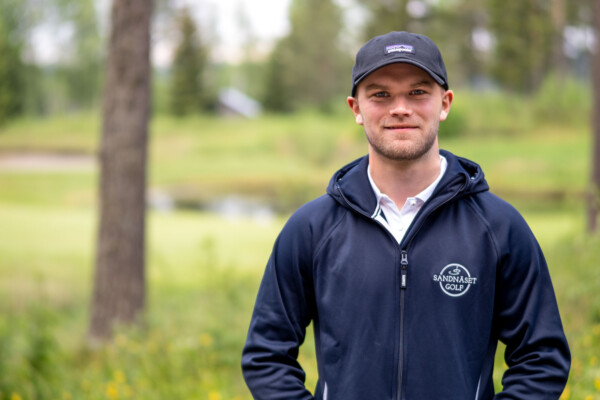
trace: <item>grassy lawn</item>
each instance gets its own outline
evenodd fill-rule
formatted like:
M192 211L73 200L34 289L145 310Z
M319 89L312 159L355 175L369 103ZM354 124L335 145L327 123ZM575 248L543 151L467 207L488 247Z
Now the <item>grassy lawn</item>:
M267 217L243 216L235 218L202 210L149 211L148 238L148 303L146 330L122 330L112 344L101 349L89 349L85 343L94 256L97 171L94 167L68 170L0 168L0 400L7 399L250 399L239 372L240 354L260 277L273 243L286 217L299 204L321 193L335 169L365 152L365 141L349 115L329 117L308 113L294 116L266 116L257 120L225 120L213 117L178 119L162 117L153 120L150 153L150 187L167 193L177 201L202 205L229 195L241 195L273 206L279 213ZM582 197L588 177L588 139L584 128L570 130L550 125L518 135L503 136L497 132L440 138L442 147L481 163L493 190L514 203L523 212L547 255L574 358L573 371L564 399L600 399L600 302L596 294L600 276L600 241L583 235ZM98 139L99 122L93 115L18 121L0 131L0 156L18 153L58 153L90 155L93 164ZM308 387L314 387L316 376L312 346L308 343L300 356L307 368Z

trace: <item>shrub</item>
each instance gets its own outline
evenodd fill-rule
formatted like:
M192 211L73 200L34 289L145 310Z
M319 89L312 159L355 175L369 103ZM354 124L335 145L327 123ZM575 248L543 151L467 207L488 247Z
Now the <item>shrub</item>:
M590 119L591 93L589 86L572 78L562 78L557 75L549 75L533 98L533 105L536 119L540 122L582 126L588 124Z

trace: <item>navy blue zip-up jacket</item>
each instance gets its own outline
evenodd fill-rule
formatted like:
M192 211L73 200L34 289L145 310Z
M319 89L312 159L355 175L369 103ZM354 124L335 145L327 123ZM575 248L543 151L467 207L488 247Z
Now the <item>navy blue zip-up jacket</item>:
M448 162L448 168L433 195L423 206L400 244L373 216L378 206L367 176L368 156L345 166L333 176L325 195L308 203L293 214L277 239L259 290L242 359L244 377L255 399L310 400L463 400L514 399L525 400L558 399L566 383L570 364L570 356L546 263L537 242L524 220L514 208L488 191L488 186L479 165L441 150ZM296 358L310 321L314 323L319 379L313 396L304 386L305 375ZM492 378L494 356L498 341L506 344L505 360L508 368L503 377L503 390L495 395Z

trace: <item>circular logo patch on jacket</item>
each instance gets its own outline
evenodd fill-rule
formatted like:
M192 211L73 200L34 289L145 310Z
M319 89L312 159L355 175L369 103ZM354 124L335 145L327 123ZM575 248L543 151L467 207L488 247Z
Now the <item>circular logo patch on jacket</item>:
M469 290L471 286L476 284L477 280L477 277L472 277L468 269L460 264L452 263L444 267L441 271L439 275L433 275L433 282L438 282L442 291L449 296L454 297L458 297L464 295Z

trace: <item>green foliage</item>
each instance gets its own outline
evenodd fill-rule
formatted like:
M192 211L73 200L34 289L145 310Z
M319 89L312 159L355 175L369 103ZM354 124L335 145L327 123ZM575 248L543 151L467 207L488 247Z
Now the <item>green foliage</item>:
M59 18L63 21L68 21L74 29L70 48L65 50L62 57L61 64L57 68L57 78L62 82L66 90L67 106L69 110L88 110L99 103L101 71L104 51L97 24L97 18L94 1L90 0L73 1L69 0L54 0Z
M587 129L591 107L591 89L582 82L569 78L562 78L557 75L549 74L535 95L527 96L509 92L492 91L486 92L459 89L455 90L455 98L447 121L440 123L440 135L441 139L457 136L495 136L514 137L533 130L552 132L564 129L570 130L574 128L581 131Z
M207 106L209 97L207 93L208 87L205 83L206 62L207 52L198 37L197 27L188 9L183 9L178 18L178 28L180 35L180 40L175 52L175 56L173 61L170 82L170 100L169 107L171 114L179 116L197 113Z
M486 13L484 1L476 0L456 0L440 2L431 9L427 17L417 25L421 30L420 32L432 38L441 50L448 72L450 88L478 86L480 80L485 79L489 55L481 48L475 44L474 36L476 32L480 33L485 26ZM447 28L452 25L452 29Z
M528 0L509 2L502 0L488 0L489 5L488 14L491 20L490 27L496 38L496 46L492 68L492 74L499 84L508 89L521 93L531 93L539 86L550 69L554 35L551 14L551 2L542 2L535 0Z
M8 2L0 4L0 113L0 125L3 125L7 120L16 116L23 112L25 101L24 65L21 59L21 54L23 47L23 43L21 39L14 19L18 17L19 13L19 2Z
M600 298L597 294L600 277L600 235L590 236L575 235L574 237L565 237L547 255L551 264L551 270L565 328L573 357L569 382L563 395L564 399L594 399L600 396L600 361L598 357L600 353Z
M464 90L457 90L450 114L457 114L466 126L462 134L482 137L491 136L513 137L530 131L536 128L536 121L538 129L543 125L543 121L537 121L532 111L532 104L529 98L517 94L492 91L488 92L479 92Z
M591 106L591 92L590 87L583 82L576 80L572 78L564 77L554 74L550 74L546 78L541 86L533 98L533 106L536 117L540 120L549 123L567 124L573 126L585 126L589 125Z
M95 5L92 0L73 1L69 0L55 0L48 2L35 2L31 0L5 0L0 3L0 91L0 124L8 119L27 113L34 115L42 115L60 111L87 110L98 104L101 71L102 45L97 26ZM47 30L53 35L51 27L60 26L66 27L73 32L68 44L60 49L59 58L55 66L36 64L35 55L30 54L32 49L25 45L42 22Z
M327 111L333 96L349 91L351 81L350 76L351 63L349 55L341 50L340 35L342 24L340 8L331 0L292 1L290 16L291 32L278 43L269 60L264 99L265 108L281 112L294 110L306 105Z
M8 320L4 318L0 318L0 389L0 398L2 398L4 393L12 393L17 388L13 388L14 382L11 382L10 376L14 367L11 362L11 354L14 348L14 339L13 334L14 330L12 329Z
M35 304L29 309L22 313L16 313L12 310L4 310L0 319L0 352L2 356L0 363L0 370L2 374L0 378L0 399L10 399L11 395L18 394L23 398L32 399L44 399L57 398L61 393L59 371L55 366L62 362L59 352L59 347L53 332L53 323L55 312L42 305Z
M269 110L279 112L290 112L294 110L293 83L287 81L291 79L291 74L286 70L288 54L288 49L287 40L282 40L277 46L269 59L267 67L268 71L265 90L265 95L263 101L264 106Z
M460 101L453 104L449 114L445 121L440 122L438 133L440 138L443 140L456 137L465 136L468 132L469 109L463 107L464 102Z
M364 30L364 42L376 36L384 34L393 31L403 31L407 30L414 31L414 26L410 26L411 18L407 11L408 0L393 1L378 0L374 1L361 1L361 4L368 10L369 14L368 21Z

